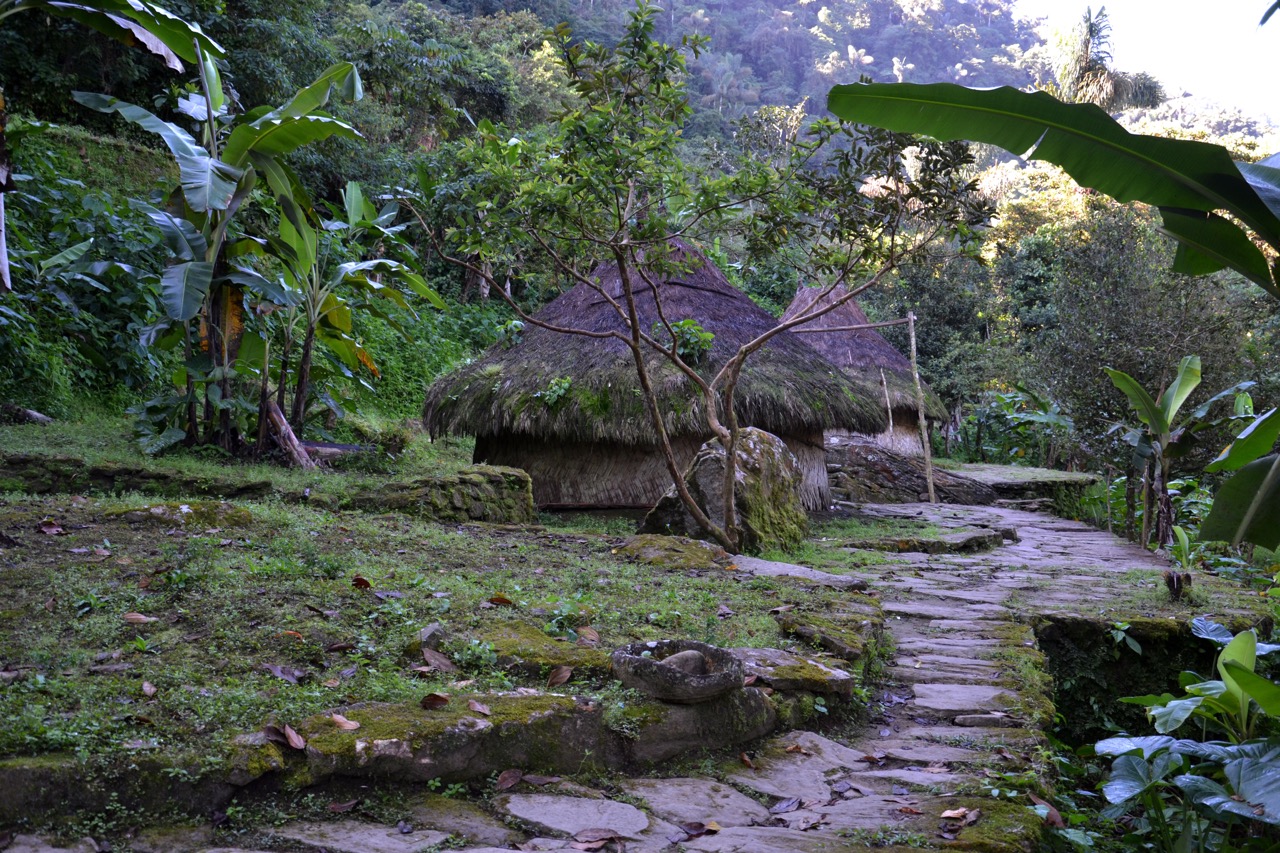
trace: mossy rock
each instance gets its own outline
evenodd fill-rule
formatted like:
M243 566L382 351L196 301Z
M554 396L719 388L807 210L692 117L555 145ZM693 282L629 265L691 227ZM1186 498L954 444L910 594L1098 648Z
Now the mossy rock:
M639 534L628 539L615 550L616 554L662 568L682 570L711 570L730 560L730 555L721 547L701 540L656 534Z
M368 704L341 709L344 717L361 725L357 730L339 729L327 713L305 719L295 730L307 741L305 750L289 752L285 778L293 788L317 784L335 776L369 778L409 782L461 782L485 777L512 767L554 773L571 773L596 765L607 766L618 759L603 725L603 714L598 705L581 702L572 697L542 694L498 694L490 695L454 695L439 709L425 710L417 704ZM489 714L471 710L468 703L473 698L488 708Z
M534 625L513 619L483 629L474 633L475 639L492 645L500 666L531 678L544 678L553 667L566 666L573 668L575 678L605 679L610 670L610 654L604 650L584 647L551 637Z
M850 602L840 610L823 614L817 614L801 611L787 611L775 615L782 633L800 638L851 664L865 661L869 647L874 648L883 634L883 617L879 607L872 604L860 605Z
M106 514L110 517L119 517L131 523L144 524L154 524L167 527L188 527L202 529L244 527L252 523L253 517L249 510L225 502L202 501L150 504L135 508L113 511Z
M745 428L740 432L737 448L737 469L734 487L734 499L741 535L741 548L744 553L756 554L771 550L786 552L795 550L807 536L809 523L801 499L803 476L798 462L782 440L771 434L755 428ZM685 482L690 494L714 525L724 527L724 477L726 452L717 439L702 445L685 475ZM689 513L672 487L645 518L640 532L711 538Z
M440 521L449 521L529 524L536 520L536 510L533 501L532 482L527 473L518 469L483 465L475 465L451 476L420 478L405 482L390 482L356 494L345 500L346 507L367 511L395 511Z

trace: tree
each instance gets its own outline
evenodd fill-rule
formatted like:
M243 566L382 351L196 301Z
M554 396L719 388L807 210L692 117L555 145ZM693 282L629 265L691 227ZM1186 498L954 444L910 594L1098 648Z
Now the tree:
M128 45L138 45L162 58L168 67L176 71L183 71L182 61L195 62L200 51L214 57L223 56L223 49L197 26L181 20L165 9L146 0L87 0L81 3L59 2L55 0L0 0L0 23L22 12L33 12L36 20L42 16L69 19L105 34ZM4 194L15 189L6 132L7 116L3 91L0 89L0 293L12 289L5 238Z
M466 141L457 157L466 179L422 169L418 196L408 201L444 258L481 278L507 299L523 320L562 333L614 338L629 349L655 435L680 498L691 515L725 547L736 551L742 546L733 499L739 426L733 398L745 361L776 335L844 303L839 299L773 328L740 347L713 375L703 375L683 351L681 330L662 311L660 280L673 269L672 240L738 225L757 249L777 248L794 240L808 245L807 266L828 288L850 281L849 299L882 280L900 259L941 233L961 231L977 217L959 173L967 156L960 146L923 146L916 177L909 175L902 154L914 141L891 133L855 134L850 127L829 121L816 123L807 141L791 140L791 153L779 169L774 159L745 157L726 173L694 172L680 157L681 127L691 112L685 88L685 60L681 49L653 41L656 8L641 3L616 50L592 43L573 44L566 29L558 32L559 49L581 104L567 111L547 136L524 140L481 122L479 137ZM663 359L681 373L705 414L708 430L726 449L724 527L714 524L685 488L653 386L650 359ZM514 302L496 279L492 262L517 253L538 254L570 282L593 288L612 307L625 331L604 332L543 324ZM614 298L588 274L599 260L617 265L623 296ZM652 293L662 322L652 329L639 322L636 293ZM690 37L683 45L696 56L704 40ZM930 227L911 227L915 220L928 220Z
M1164 100L1164 92L1158 81L1144 73L1131 74L1111 69L1110 40L1111 27L1104 7L1095 14L1087 7L1083 18L1074 30L1063 38L1057 71L1059 91L1065 101L1075 103L1093 103L1110 112L1136 107L1154 107Z

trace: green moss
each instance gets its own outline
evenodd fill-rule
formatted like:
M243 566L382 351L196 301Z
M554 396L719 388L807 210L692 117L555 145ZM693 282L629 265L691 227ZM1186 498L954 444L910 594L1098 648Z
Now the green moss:
M608 391L598 391L585 387L575 386L572 393L575 403L585 412L593 416L602 417L607 416L612 409L613 397Z
M491 644L501 666L519 671L534 677L544 675L555 666L568 666L574 668L574 677L604 678L610 668L609 653L599 649L584 648L550 637L538 627L522 621L511 620L476 632L477 640Z
M981 810L982 818L975 823L956 832L955 839L942 842L942 846L972 853L1025 853L1041 849L1045 823L1030 807L1020 802L1009 802L990 798L962 797L946 799L946 809L964 808Z
M717 568L720 561L728 562L730 556L720 547L708 542L680 537L655 534L639 534L630 538L615 550L618 555L630 557L660 568L686 570L690 569L705 570Z

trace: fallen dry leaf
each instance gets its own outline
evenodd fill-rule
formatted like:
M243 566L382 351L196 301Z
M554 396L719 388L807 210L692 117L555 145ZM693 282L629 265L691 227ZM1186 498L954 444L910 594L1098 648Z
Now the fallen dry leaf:
M904 805L897 810L901 813L911 815L922 815L924 812L911 806Z
M341 803L337 802L333 802L328 805L328 811L335 813L344 813L350 811L360 805L362 801L358 799Z
M518 769L509 769L499 774L496 784L497 791L504 791L513 787L519 783L523 776L523 772Z
M288 744L292 748L300 750L305 749L306 745L306 740L287 724L283 726L283 733Z
M59 535L65 535L64 529L55 521L51 519L45 519L39 524L38 529L42 534L54 536Z
M555 776L545 776L534 774L526 774L522 777L522 781L535 786L543 786L561 781L561 777Z
M454 672L458 671L458 667L444 654L424 646L421 650L424 659L429 667L443 673L448 672Z
M798 744L793 744L788 746L787 746L785 751L789 753L795 753L807 756L812 756L812 751Z
M289 630L280 632L280 636L288 636L300 640L304 639L302 634L296 631Z
M429 693L420 702L421 707L426 710L433 710L441 708L448 704L450 698L444 694L434 693Z
M752 674L745 677L743 683L744 687L753 685L757 681L758 675Z
M357 589L372 589L372 583L362 576L358 575L352 579L352 585Z
M597 630L590 626L583 626L577 630L579 645L595 645L599 644L601 638Z
M550 688L564 684L571 678L573 671L572 667L564 666L556 666L551 670L546 687Z
M749 769L755 769L755 765L747 754L746 752L740 752L739 757L742 764Z
M157 689L153 684L148 681L144 681L141 688L143 693L146 697L152 697L156 695Z
M575 841L591 843L602 841L607 842L624 838L616 830L605 828L588 828L579 831L573 836Z
M496 595L488 598L488 603L495 606L516 607L515 603L510 599L501 595Z
M339 687L341 683L339 679L329 679L322 682L322 686L329 688L334 688Z
M350 720L339 714L333 713L330 718L339 729L350 731L355 730L360 728L361 724L357 721Z
M304 678L309 674L304 670L280 665L270 664L262 664L262 668L275 676L292 684L298 684L300 679Z
M339 653L354 650L356 647L354 643L346 642L337 642L325 646L324 651L328 653Z
M736 612L722 602L717 609L717 617L721 619L725 619L737 614Z
M1045 824L1052 827L1061 828L1065 828L1065 823L1059 811L1052 804L1033 793L1029 793L1030 799L1037 805L1045 807L1047 810L1044 820Z
M122 617L123 621L132 624L144 624L159 621L157 617L151 617L135 612L127 612Z
M488 717L491 713L490 708L486 705L476 700L473 699L468 701L468 708L472 711Z
M45 601L43 606L46 611L51 612L55 610L57 603L56 597L51 597Z
M801 801L799 797L792 797L778 802L769 809L769 813L777 815L795 811L801 807Z

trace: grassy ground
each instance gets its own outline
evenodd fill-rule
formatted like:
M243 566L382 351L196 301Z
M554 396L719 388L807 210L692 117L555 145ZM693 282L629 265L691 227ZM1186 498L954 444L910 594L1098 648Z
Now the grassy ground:
M550 637L575 638L585 625L595 629L605 650L636 640L683 636L729 646L787 646L768 610L783 604L822 611L836 594L777 579L738 579L730 572L667 571L624 561L611 552L626 530L615 520L603 530L558 517L555 529L516 530L428 523L400 516L331 512L270 501L239 503L229 516L202 515L185 526L127 512L150 503L142 496L38 498L14 494L0 497L0 569L7 595L0 616L0 718L0 757L68 751L99 755L170 746L201 748L216 761L217 745L236 732L256 729L271 719L287 722L351 701L410 701L462 679L475 679L478 690L541 682L499 669L486 635L515 623ZM401 652L418 631L435 620L445 624L451 638L444 650L462 670L446 677L414 671L422 661Z

